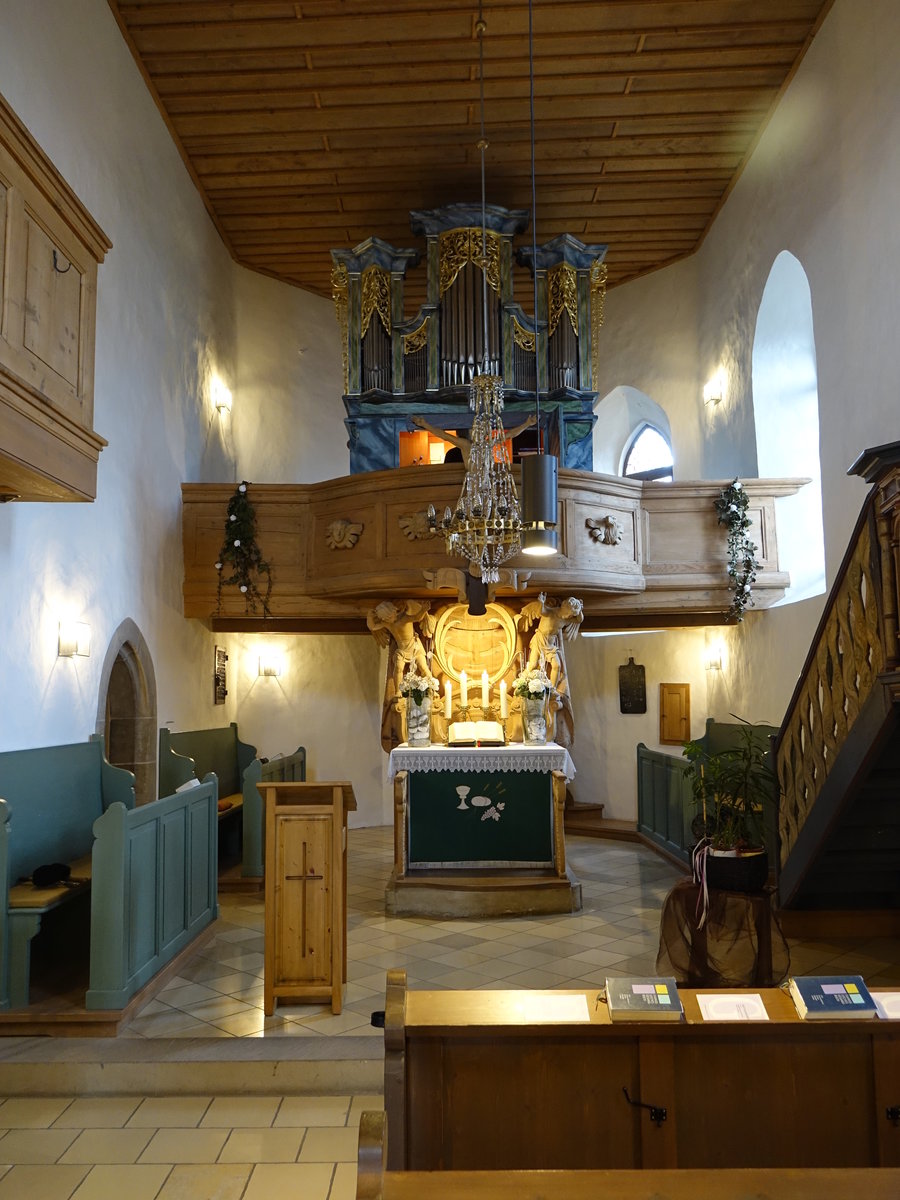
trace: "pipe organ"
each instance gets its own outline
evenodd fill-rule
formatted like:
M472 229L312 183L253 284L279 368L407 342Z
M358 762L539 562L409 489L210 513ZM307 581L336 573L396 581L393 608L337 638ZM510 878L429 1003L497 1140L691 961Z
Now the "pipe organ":
M544 448L559 457L561 466L590 471L599 331L602 323L606 281L605 245L586 245L566 234L532 250L531 245L514 247L514 238L528 229L528 211L458 203L441 209L411 212L411 232L425 240L424 264L419 249L398 249L373 236L351 250L333 249L333 294L340 325L351 474L400 466L400 435L411 431L410 417L424 415L434 426L465 435L472 421L467 392L472 377L484 367L504 379L507 428L519 423L533 410L536 372L541 389L541 432ZM538 321L513 299L515 265L537 273ZM414 315L405 316L404 289L409 273L421 266L426 274L425 301Z

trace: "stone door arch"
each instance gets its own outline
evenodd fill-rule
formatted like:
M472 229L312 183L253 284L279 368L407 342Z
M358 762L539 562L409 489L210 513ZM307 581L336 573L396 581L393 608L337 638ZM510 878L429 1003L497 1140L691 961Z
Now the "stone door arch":
M156 798L157 762L157 701L155 675L149 650L139 629L133 621L125 619L115 632L108 646L101 675L96 731L104 736L107 759L112 763L132 771L135 775L136 804L146 804Z

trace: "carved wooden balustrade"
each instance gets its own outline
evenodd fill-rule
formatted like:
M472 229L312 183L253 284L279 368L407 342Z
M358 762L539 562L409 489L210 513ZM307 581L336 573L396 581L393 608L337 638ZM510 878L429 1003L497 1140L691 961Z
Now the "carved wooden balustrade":
M900 647L898 643L898 553L900 549L900 443L865 452L851 470L875 484L862 510L793 695L776 744L777 769L781 791L779 826L781 869L786 864L830 779L848 787L851 773L846 766L832 777L841 752L856 730L861 743L862 716L868 703L877 710L866 721L876 736L884 729L880 717L900 696ZM830 801L832 812L837 811L843 797L835 795ZM870 748L861 744L855 752L862 760Z

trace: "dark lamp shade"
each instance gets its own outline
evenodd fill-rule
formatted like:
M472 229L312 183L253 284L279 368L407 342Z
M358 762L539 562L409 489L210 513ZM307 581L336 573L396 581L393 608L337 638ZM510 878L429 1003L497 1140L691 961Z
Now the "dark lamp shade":
M558 515L557 492L558 461L555 455L539 454L524 457L521 461L522 543L522 552L531 555L551 555L557 552L557 525Z

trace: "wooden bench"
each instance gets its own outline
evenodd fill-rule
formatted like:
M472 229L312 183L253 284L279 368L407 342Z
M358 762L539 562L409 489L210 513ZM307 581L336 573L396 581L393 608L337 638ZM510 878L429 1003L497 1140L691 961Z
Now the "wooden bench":
M388 972L385 1024L385 1106L389 1121L388 1164L392 1170L435 1170L900 1167L900 1037L900 1020L801 1021L785 989L759 989L769 1020L754 1022L703 1022L695 990L679 989L687 1018L682 1022L611 1022L599 990L407 991L404 971Z
M90 893L89 1008L119 1008L215 916L216 779L210 777L192 791L135 809L133 775L106 762L100 738L85 743L0 753L0 1009L21 1008L29 1003L32 942L47 915ZM62 862L72 868L69 882L37 889L30 879L36 867Z
M199 779L212 772L218 780L219 800L220 842L225 842L233 836L236 853L242 856L244 791L243 774L256 757L256 748L239 739L237 723L233 722L227 727L174 732L164 727L159 730L159 780L158 795L162 797L176 792L178 788L195 778Z
M299 746L291 755L275 755L269 759L255 758L243 772L243 830L242 877L263 878L265 857L264 837L265 821L262 797L258 787L259 783L292 782L306 782L306 749Z
M699 1200L745 1200L766 1196L767 1200L847 1200L851 1197L863 1197L867 1200L895 1200L900 1193L900 1168L705 1169L591 1170L423 1171L393 1171L387 1169L387 1119L383 1112L364 1112L360 1119L356 1200L499 1200ZM502 1115L497 1114L498 1136L502 1136Z
M0 964L0 1010L27 1005L29 996L31 943L47 914L74 900L90 888L93 824L114 801L132 809L135 803L133 774L107 763L100 739L83 743L0 753ZM56 863L68 864L73 874L71 886L60 884L47 888L36 888L30 880L36 868Z

